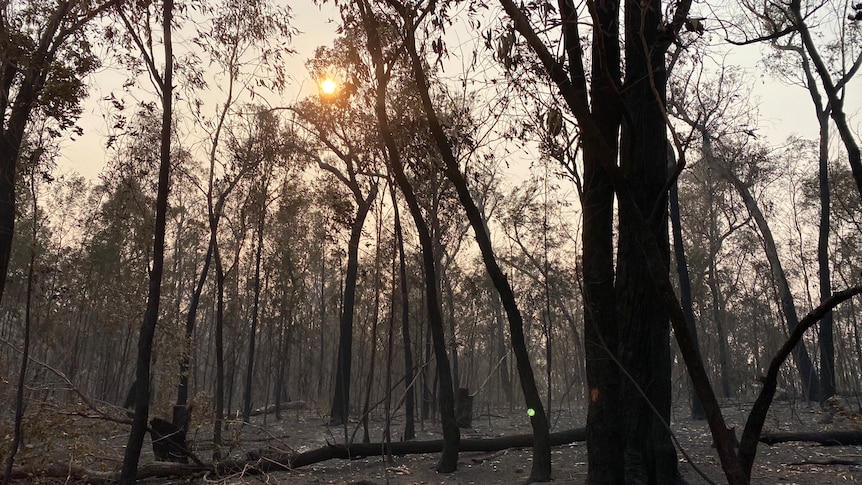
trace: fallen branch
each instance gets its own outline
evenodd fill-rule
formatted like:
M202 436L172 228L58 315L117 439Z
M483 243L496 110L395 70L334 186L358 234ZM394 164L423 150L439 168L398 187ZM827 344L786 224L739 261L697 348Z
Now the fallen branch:
M333 459L357 459L384 455L386 451L384 443L341 445L330 444L300 453L253 454L246 460L227 460L211 465L206 465L159 462L139 465L137 479L165 477L191 477L212 473L222 476L239 472L251 474L290 470ZM119 474L88 470L78 466L48 464L40 469L33 467L22 467L13 469L12 479L32 479L36 477L55 478L69 478L76 481L84 481L98 485L115 482ZM531 447L533 443L533 434L525 434L495 438L461 439L459 452L497 452L505 449ZM442 452L443 440L396 442L391 443L391 453L396 456ZM583 427L549 434L551 445L557 446L586 440L586 432Z
M862 445L862 431L832 431L828 432L794 432L766 433L762 434L759 441L771 445L778 443L795 441L804 442L813 442L825 446L845 446Z

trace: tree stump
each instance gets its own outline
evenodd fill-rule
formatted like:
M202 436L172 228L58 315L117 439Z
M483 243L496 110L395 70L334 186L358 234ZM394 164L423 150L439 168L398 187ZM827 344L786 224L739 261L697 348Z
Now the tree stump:
M163 461L183 463L188 463L188 454L186 450L186 431L165 420L154 418L150 423L151 428L150 432L151 436L154 455L157 461Z

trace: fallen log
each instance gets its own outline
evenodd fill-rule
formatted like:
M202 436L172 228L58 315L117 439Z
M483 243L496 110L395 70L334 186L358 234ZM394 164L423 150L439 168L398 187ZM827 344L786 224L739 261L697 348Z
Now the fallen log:
M350 445L336 444L328 444L323 447L296 454L265 454L259 455L261 471L270 471L294 469L332 459L359 459L374 456L383 456L386 452L384 443L373 443L367 444L355 443ZM533 443L533 434L525 434L493 438L461 439L458 452L494 452L512 448L530 447ZM443 440L425 440L421 441L391 442L391 453L396 456L442 452ZM551 446L558 446L587 439L585 428L578 428L550 434ZM225 471L237 471L234 469Z
M769 445L784 442L798 441L801 442L813 442L825 446L843 446L862 445L862 431L830 431L826 432L791 432L765 433L761 435L760 441Z
M278 409L279 411L290 410L299 410L307 408L307 403L304 401L288 401L281 404ZM265 414L273 414L276 412L276 408L275 404L271 404L265 407L256 409L251 411L250 416L257 416Z
M330 444L300 453L251 454L247 460L227 460L206 466L191 464L160 462L144 464L138 467L138 479L165 477L192 477L210 473L225 475L241 473L250 475L269 472L290 470L333 459L358 459L385 454L385 443L365 444ZM39 470L32 467L13 469L12 479L32 479L36 477L53 478L65 478L99 484L116 482L119 474L93 471L76 466L49 464ZM530 447L533 443L533 436L529 434L489 438L461 439L459 452L493 452L514 448ZM443 440L396 442L391 443L391 454L398 456L442 452ZM550 434L551 446L557 446L586 440L586 432L583 427Z

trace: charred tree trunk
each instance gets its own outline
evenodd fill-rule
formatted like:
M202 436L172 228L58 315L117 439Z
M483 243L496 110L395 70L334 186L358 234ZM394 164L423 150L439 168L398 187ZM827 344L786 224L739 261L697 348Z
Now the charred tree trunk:
M669 194L670 210L670 217L672 224L673 244L675 261L680 287L680 301L698 356L702 356L697 336L697 329L693 307L691 284L682 233L678 191L678 186L675 182ZM697 420L702 420L706 417L699 397L691 390L691 418Z
M779 302L788 329L791 333L798 324L799 320L792 294L790 290L787 278L780 261L776 245L767 221L747 185L727 169L723 169L722 173L740 194L749 212L756 223L764 241L764 247L772 272L779 298ZM805 397L810 401L819 401L821 392L818 376L804 343L800 341L793 351L793 357L799 371ZM708 133L704 138L705 142L710 139Z
M386 93L389 78L384 69L381 44L377 21L367 2L363 1L359 6L368 41L368 49L373 61L377 83L376 90L376 112L379 130L384 141L389 159L390 168L407 204L417 229L422 253L422 261L425 274L425 292L427 301L428 319L434 345L434 352L440 385L440 411L443 436L443 444L441 457L436 469L443 474L456 471L460 437L455 414L455 403L452 376L447 353L442 308L436 286L437 278L433 250L433 241L414 191L405 174L400 152L392 133L386 109Z
M249 422L252 406L252 393L255 357L255 348L261 290L261 268L263 237L266 213L266 194L264 190L259 210L260 212L258 221L257 236L257 245L255 253L254 288L253 304L252 315L249 338L249 347L247 363L246 378L243 401L244 408L243 415L243 421Z
M173 12L173 0L165 0L162 6L162 22L165 64L162 77L155 72L150 73L156 78L161 89L162 116L159 176L157 192L152 265L150 269L147 304L140 332L136 365L136 380L138 384L135 397L135 408L133 421L125 451L121 476L119 481L121 485L133 485L136 480L137 469L148 419L150 391L150 361L154 336L158 318L161 293L161 282L164 266L164 251L169 189L169 178L171 166L171 149L173 82L172 26Z
M406 26L408 39L406 46L411 59L414 76L425 113L427 117L433 138L445 164L445 174L455 187L461 204L464 208L473 230L487 271L499 295L508 319L511 342L527 409L534 435L532 467L529 482L550 481L551 465L548 419L538 391L525 342L522 317L517 305L514 294L505 275L497 262L491 242L490 235L479 210L469 191L466 180L460 170L449 141L438 118L430 96L428 81L424 71L424 63L417 52L414 35L418 26L413 24L414 20L411 12L401 11Z
M621 340L620 361L630 377L623 380L622 399L627 403L625 425L625 478L628 483L653 483L672 484L679 480L676 451L670 436L671 370L669 322L642 254L639 240L639 215L620 210L616 284L616 294ZM664 271L669 267L668 219L666 186L667 180L667 135L664 117L666 75L663 55L653 50L662 24L662 8L660 0L639 1L625 0L625 84L624 98L628 116L624 119L621 132L620 165L637 208L646 218L647 227L656 241Z
M828 173L828 153L829 122L827 114L819 112L820 133L819 160L819 174L820 220L817 252L818 264L819 290L821 302L826 300L832 295L829 256L830 208L830 189ZM835 394L835 366L833 324L833 315L830 310L824 317L820 324L819 330L820 362L820 381L821 385L820 402L824 401Z
M353 327L356 287L358 276L358 257L359 245L365 220L377 193L376 184L365 199L357 198L358 205L349 240L347 266L345 278L342 311L339 328L339 339L336 370L335 387L330 416L330 425L341 425L346 424L349 412Z
M402 339L404 350L405 380L405 421L404 440L411 440L415 438L415 401L414 368L409 319L409 294L405 256L404 252L403 235L394 187L393 186L391 192L394 215L395 234L398 252L399 276L399 284L401 300L401 317Z

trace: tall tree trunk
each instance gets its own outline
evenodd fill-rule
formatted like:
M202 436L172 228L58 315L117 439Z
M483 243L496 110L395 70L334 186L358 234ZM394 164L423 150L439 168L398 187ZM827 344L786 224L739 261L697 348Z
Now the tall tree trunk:
M402 339L404 350L405 380L405 420L404 441L415 438L415 395L413 354L409 321L409 294L405 256L404 252L403 235L394 187L390 191L393 205L395 232L398 253L399 275L399 285L401 298L401 317Z
M826 114L820 113L818 117L820 126L819 163L819 177L820 219L817 255L818 253L819 287L821 301L826 301L832 294L829 257L830 207L830 190L828 174L828 151L829 121ZM835 366L833 328L833 314L830 310L822 319L819 326L820 366L821 392L820 396L821 402L834 395L836 391L835 376Z
M616 279L616 298L621 339L620 361L630 377L623 380L623 400L628 403L625 424L625 473L627 482L672 484L679 480L676 451L670 437L671 371L669 323L641 252L637 221L631 221L636 215L621 210L619 217L619 234ZM667 136L664 115L666 76L663 56L652 51L662 24L660 0L639 1L625 0L625 88L624 97L627 113L621 132L620 165L627 178L628 187L640 212L647 217L646 223L656 240L665 271L669 266L667 194L664 190L667 182Z
M615 360L620 339L615 310L613 254L613 190L608 175L603 168L603 156L617 156L621 113L619 93L621 75L618 19L620 4L618 0L598 0L596 4L596 19L601 28L593 29L591 115L595 122L598 133L583 138L584 164L582 205L583 217L582 249L584 321L584 344L588 393L587 436L588 462L588 482L598 484L614 484L623 482L623 421L619 417L622 401L620 393L621 373ZM560 2L565 48L569 63L569 76L579 101L586 107L587 101L586 77L582 65L577 12L570 2ZM602 153L603 144L611 153ZM608 160L604 163L615 164L616 160Z
M140 330L136 368L136 377L135 408L133 420L126 448L119 483L123 485L132 485L136 481L137 469L148 419L150 390L150 360L159 310L161 291L161 282L164 265L164 253L171 161L171 148L173 85L172 23L173 13L173 0L165 0L162 5L162 22L164 49L164 74L160 76L154 72L150 73L158 79L161 88L162 116L159 175L156 203L156 212L154 232L153 259L149 274L149 284L146 310Z
M244 407L243 418L244 422L249 422L252 405L252 395L255 355L255 348L261 290L261 266L264 226L266 215L266 190L263 191L257 230L257 245L255 255L254 286L253 306L249 338L249 346L245 387L244 392Z
M380 296L383 290L381 284L381 278L380 274L381 268L381 257L382 219L378 213L374 269L374 299L372 321L370 336L370 361L366 385L366 392L363 407L362 423L363 427L363 443L370 443L369 428L368 428L370 409L370 403L373 387L377 353L377 333L379 321L380 305Z
M215 460L220 459L220 447L222 443L221 437L223 425L225 392L224 388L225 380L224 357L224 285L226 277L218 244L216 243L214 250L217 289L215 327L215 358L216 362L215 391L215 412L213 438L215 449L213 455Z
M359 5L368 41L368 50L374 65L376 81L376 112L379 130L386 147L390 168L408 206L419 236L425 280L425 293L427 301L428 321L434 344L434 352L440 386L440 412L444 444L440 460L436 468L439 473L451 473L457 469L458 450L460 434L456 419L454 394L452 376L447 353L442 308L436 286L437 276L433 251L433 241L414 191L406 175L398 146L393 136L386 110L386 97L389 77L384 71L382 50L377 21L367 2L363 0Z
M197 313L200 304L200 300L206 280L210 264L211 264L214 243L211 235L207 251L204 258L203 265L199 278L190 302L186 322L184 347L180 365L179 383L177 389L177 394L176 407L186 407L188 402L189 372L191 354ZM178 426L178 422L174 422L174 426Z
M353 324L356 286L358 277L358 253L362 230L365 220L377 193L377 185L374 185L367 197L363 200L357 199L358 205L349 240L347 266L344 282L344 291L341 318L339 328L339 340L336 370L335 387L330 416L330 425L346 425L349 412L350 382L352 352Z
M32 229L27 276L27 285L23 337L22 362L20 367L16 389L15 410L12 441L8 455L4 474L3 485L8 485L11 479L15 456L18 450L23 437L22 425L24 414L24 389L30 351L30 337L35 264L38 222L38 211L35 180L36 166L31 168L30 181L30 187L32 191Z
M764 243L764 247L771 269L779 298L779 302L789 333L798 325L799 320L792 294L790 290L787 278L780 261L776 244L768 223L747 185L738 178L725 167L722 167L721 173L734 187L739 193L762 235ZM810 401L819 401L821 393L819 380L817 374L804 343L800 341L793 351L793 357L800 374L804 396ZM705 147L711 143L709 135L705 133L704 140Z
M670 217L672 225L673 243L675 262L680 288L680 301L687 324L696 348L697 355L702 356L697 337L697 327L695 319L690 278L682 233L678 191L678 186L675 182L669 194L670 212ZM702 420L706 418L700 399L691 389L691 418L697 420Z
M414 77L433 138L445 164L445 174L455 187L461 204L464 208L473 230L487 271L500 297L508 319L511 340L526 406L534 434L532 467L529 482L550 481L551 469L549 426L543 404L540 397L526 347L522 317L517 305L513 292L504 273L497 263L490 237L482 216L469 191L466 180L460 170L448 139L439 120L430 97L428 81L424 69L424 63L417 52L414 35L418 26L413 24L412 12L401 11L406 26L407 41L406 46L411 59Z

